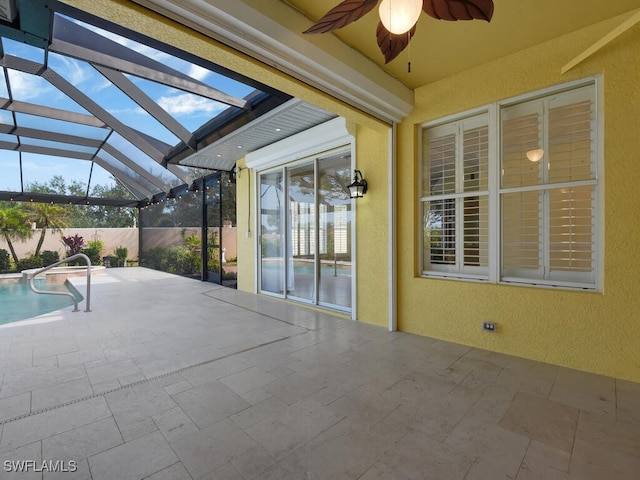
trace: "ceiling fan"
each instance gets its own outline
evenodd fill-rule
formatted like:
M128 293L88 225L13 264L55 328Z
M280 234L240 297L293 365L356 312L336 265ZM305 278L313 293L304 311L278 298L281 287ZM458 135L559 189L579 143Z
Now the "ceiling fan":
M448 21L482 19L488 22L492 19L494 9L493 0L382 0L379 9L380 20L376 33L378 45L385 58L385 63L390 63L409 43L411 38L415 34L417 21L422 11L434 18ZM302 33L308 34L327 33L345 26L359 19L370 11L377 5L379 0L345 0L330 10L310 28Z

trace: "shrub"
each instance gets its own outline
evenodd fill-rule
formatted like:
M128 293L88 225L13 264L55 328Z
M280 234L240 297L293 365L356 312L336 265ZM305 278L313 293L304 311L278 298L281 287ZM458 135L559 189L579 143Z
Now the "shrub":
M201 269L201 259L200 254L192 251L188 247L182 246L174 246L170 247L156 247L143 253L141 261L142 266L175 274L192 276L200 273Z
M0 249L0 273L5 273L9 271L11 267L10 260L10 256L8 252L4 249Z
M44 266L47 266L52 264L60 260L59 256L59 252L55 251L46 250L41 252L41 255Z
M88 256L90 260L92 265L96 265L100 264L101 260L101 253L104 247L103 241L97 240L95 241L91 241L88 243L88 247L82 249L80 252Z
M118 266L125 266L126 261L128 256L128 250L126 247L120 246L116 248L114 253L118 260L117 259Z
M45 266L43 260L41 256L31 255L31 256L19 260L17 267L18 271L28 270L29 269L40 268Z

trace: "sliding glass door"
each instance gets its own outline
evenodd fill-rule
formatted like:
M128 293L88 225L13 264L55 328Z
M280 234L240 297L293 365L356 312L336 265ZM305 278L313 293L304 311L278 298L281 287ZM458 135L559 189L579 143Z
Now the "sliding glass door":
M284 298L350 312L352 304L352 201L349 196L347 186L351 181L351 160L348 151L322 158L298 162L260 175L261 255L260 290L264 293L275 294Z
M284 237L284 209L285 203L283 171L277 171L260 176L260 216L261 266L261 291L285 295L284 250L285 246Z

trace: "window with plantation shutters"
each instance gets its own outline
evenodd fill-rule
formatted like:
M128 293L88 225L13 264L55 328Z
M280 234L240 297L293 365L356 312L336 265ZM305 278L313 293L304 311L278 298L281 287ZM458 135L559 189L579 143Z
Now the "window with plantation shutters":
M502 281L526 281L544 284L563 284L579 286L591 286L595 285L597 176L595 157L595 92L592 86L582 88L503 108L501 112L502 148L501 183L500 195L502 216ZM534 150L543 150L539 161L532 161L527 154Z
M488 106L485 114L468 116L443 123L424 126L422 132L420 203L422 223L421 268L423 275L486 280L494 282L588 289L600 289L598 278L600 187L602 180L598 167L598 114L596 106L596 81L590 81L576 87L565 87L555 92Z
M424 236L423 247L423 271L486 277L488 262L488 114L483 114L444 125L428 128L423 131L424 150L422 168L422 199Z

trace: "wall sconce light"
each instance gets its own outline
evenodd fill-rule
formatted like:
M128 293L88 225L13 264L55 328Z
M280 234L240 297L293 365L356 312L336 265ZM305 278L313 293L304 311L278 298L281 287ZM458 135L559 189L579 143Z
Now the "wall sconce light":
M541 160L544 154L544 150L542 149L533 149L535 150L530 150L526 152L526 156L529 161L536 163L540 160Z
M351 198L362 198L367 191L368 186L366 181L363 177L361 172L358 170L354 170L354 181L348 187Z

